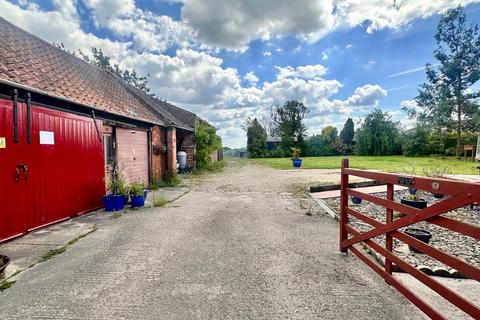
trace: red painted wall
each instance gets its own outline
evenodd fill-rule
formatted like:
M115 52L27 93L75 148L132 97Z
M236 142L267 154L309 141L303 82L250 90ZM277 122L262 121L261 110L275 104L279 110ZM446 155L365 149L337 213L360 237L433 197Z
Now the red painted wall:
M116 132L117 151L118 167L125 175L129 183L139 181L147 186L149 181L148 174L148 168L149 164L148 155L148 140L147 131L129 129L117 127Z

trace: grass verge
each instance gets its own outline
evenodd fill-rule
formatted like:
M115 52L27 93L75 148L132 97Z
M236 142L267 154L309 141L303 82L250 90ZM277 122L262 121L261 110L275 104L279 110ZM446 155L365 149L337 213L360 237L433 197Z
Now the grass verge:
M425 175L425 171L437 168L446 168L450 174L478 174L477 163L470 161L465 161L450 157L445 158L437 157L416 157L394 156L348 156L351 168L370 170L376 170L385 172L402 173L406 173L420 175ZM340 169L341 159L347 156L326 156L324 157L303 157L302 169ZM250 159L255 163L269 166L278 169L293 169L290 158L263 158L261 159Z

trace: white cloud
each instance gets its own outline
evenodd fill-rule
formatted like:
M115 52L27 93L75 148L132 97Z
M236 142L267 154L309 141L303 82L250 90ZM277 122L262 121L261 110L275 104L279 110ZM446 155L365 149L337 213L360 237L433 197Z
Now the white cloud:
M314 1L308 0L290 1L286 0L264 1L209 0L185 0L182 9L182 18L194 29L198 31L199 39L206 44L234 50L245 50L251 40L256 39L268 40L275 36L291 35L300 37L305 40L318 39L325 31L330 29L334 22L332 14L333 6L332 1Z
M370 60L368 61L364 64L362 66L364 67L362 68L369 69L375 65L376 63L376 61L374 60Z
M233 50L245 50L253 39L268 40L275 37L293 36L308 42L314 42L330 32L340 28L351 28L361 25L365 25L369 33L386 28L397 30L408 25L415 19L428 17L454 7L459 4L466 5L480 0L462 0L456 1L446 0L426 1L404 0L375 0L371 1L355 0L302 0L296 1L278 0L248 1L226 0L183 0L182 19L198 32L199 39L204 43L213 46Z
M125 16L134 13L135 9L135 4L134 0L124 0L120 1L116 0L83 0L84 4L92 11L94 20L97 24L101 25L105 25L108 20L118 18L116 17Z
M348 98L346 102L350 106L374 106L378 104L378 101L387 95L387 91L382 88L378 85L367 84L361 87L357 88L352 96Z
M276 66L277 72L277 79L296 78L311 79L325 75L327 72L327 68L319 64L314 65L310 65L300 66L294 68L290 66L284 67L280 67Z
M263 51L263 56L270 57L268 56L272 56L272 53L269 51L265 51L264 53Z
M253 71L249 71L243 78L243 79L251 83L252 84L256 84L259 80L259 79L255 74Z

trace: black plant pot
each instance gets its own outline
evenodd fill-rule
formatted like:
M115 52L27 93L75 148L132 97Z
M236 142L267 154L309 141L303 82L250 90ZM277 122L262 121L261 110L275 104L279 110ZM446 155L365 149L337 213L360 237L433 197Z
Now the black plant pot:
M440 199L444 197L444 195L442 194L437 193L433 193L434 198Z
M429 232L425 230L414 228L408 228L404 230L405 234L406 234L428 244L431 238L432 238L432 234ZM423 253L422 252L409 245L409 250L413 252L419 253Z
M353 196L351 196L351 199L352 203L357 204L361 204L362 200L361 198Z
M10 262L10 258L8 256L0 255L0 273L2 273L6 268L9 264Z
M427 201L423 199L419 199L418 201L406 199L407 198L402 198L401 201L401 203L406 205L420 209L423 209L427 207Z

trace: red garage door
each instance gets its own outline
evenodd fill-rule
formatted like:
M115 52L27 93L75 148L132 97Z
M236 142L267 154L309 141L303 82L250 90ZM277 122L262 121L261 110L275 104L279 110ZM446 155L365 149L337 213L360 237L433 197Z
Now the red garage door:
M116 127L116 133L118 164L119 168L125 175L129 183L132 182L138 181L146 185L148 184L148 168L149 164L148 157L148 136L146 131L122 128Z
M29 108L26 103L18 103L15 108L11 100L0 99L0 177L2 200L0 207L0 241L23 234L30 230L65 219L102 206L102 196L105 192L103 162L103 146L98 137L93 119L53 110L33 105ZM101 129L101 122L97 123Z

